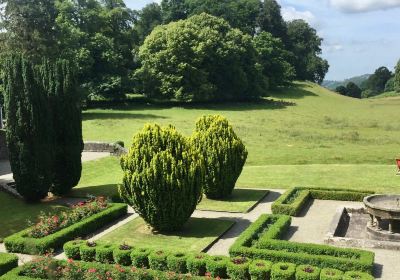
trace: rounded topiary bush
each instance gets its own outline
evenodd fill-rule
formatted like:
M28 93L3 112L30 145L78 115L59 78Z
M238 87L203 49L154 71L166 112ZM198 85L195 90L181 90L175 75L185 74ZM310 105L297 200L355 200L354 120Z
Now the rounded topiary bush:
M146 248L135 248L131 253L131 258L132 264L134 267L141 268L149 268L149 262L148 257L151 252L151 250Z
M230 278L232 280L248 280L250 279L249 270L249 261L247 258L243 257L235 257L230 260L227 265L227 274Z
M295 280L296 266L295 264L287 263L277 263L272 266L271 273L271 280Z
M148 261L149 259L149 265L150 269L154 270L163 271L168 271L167 257L168 255L165 251L159 250L160 251L155 251L149 254Z
M132 264L131 255L133 248L130 246L124 243L116 247L113 252L113 255L115 263L120 265L127 266L131 265Z
M301 265L296 268L296 280L319 280L320 278L320 272L321 272L320 268L309 265Z
M321 280L340 280L343 278L343 274L344 274L341 270L329 268L324 268L321 270L320 279Z
M371 280L375 279L374 277L369 274L364 272L353 271L349 271L345 273L343 277L343 280L351 280L355 279L362 280Z
M196 130L192 138L195 147L202 152L205 162L205 177L204 192L208 198L215 199L225 198L231 194L240 175L247 158L248 153L241 139L235 133L232 127L229 123L227 119L219 115L202 116L196 123Z
M187 258L187 268L189 273L194 276L204 276L206 272L206 261L208 256L206 254L200 253L199 254L195 254L191 255Z
M207 258L206 263L206 268L211 277L217 277L225 279L227 278L227 267L229 260L229 258L224 256L211 256Z
M74 240L64 244L63 249L65 254L68 259L79 260L80 260L80 247L85 244L86 241L82 240Z
M120 195L154 230L161 231L170 231L179 230L187 221L194 211L202 196L203 174L204 165L201 154L192 147L190 141L179 133L171 126L163 128L155 124L147 126L133 138L133 143L128 154L121 158L121 166L124 172L123 183L119 188Z
M251 263L249 267L250 279L253 280L266 280L270 279L271 273L272 262L261 260L256 260Z
M173 272L180 273L184 274L187 273L187 267L186 263L187 259L188 256L186 254L179 252L175 253L171 253L167 258L167 262L168 270Z

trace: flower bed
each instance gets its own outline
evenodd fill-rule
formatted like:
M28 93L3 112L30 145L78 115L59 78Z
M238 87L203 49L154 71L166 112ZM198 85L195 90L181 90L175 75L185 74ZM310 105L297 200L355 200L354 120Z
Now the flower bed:
M272 212L275 214L281 214L293 216L297 216L303 208L306 203L311 199L328 200L351 201L362 201L364 197L371 195L374 192L356 190L334 189L310 188L297 187L289 190L277 199L272 205Z
M0 276L14 268L18 266L18 257L12 254L2 253L0 253Z
M50 252L59 248L66 242L79 237L83 237L99 229L105 225L127 214L127 204L110 204L102 210L68 226L60 228L52 233L50 233L46 236L38 238L31 237L33 232L37 233L42 231L42 224L41 229L35 228L36 229L29 228L5 238L4 242L6 249L10 252L22 253L35 255L39 254L41 255ZM79 211L83 210L79 207ZM45 226L47 229L48 225Z
M107 201L104 197L98 197L84 202L81 202L73 206L71 211L64 211L59 214L55 215L51 214L46 214L42 213L39 217L37 223L32 225L28 230L27 235L28 237L37 238L42 238L54 233L73 224L100 212L107 208L109 205Z
M309 244L292 242L281 240L276 240L288 229L287 216L282 216L282 218L276 218L280 215L262 215L258 220L242 233L230 249L231 256L240 256L255 259L268 260L274 262L287 262L299 265L311 265L323 268L334 268L346 271L361 271L371 273L374 261L374 253L362 250L352 249L338 248L326 245ZM267 224L270 220L275 220L275 225Z

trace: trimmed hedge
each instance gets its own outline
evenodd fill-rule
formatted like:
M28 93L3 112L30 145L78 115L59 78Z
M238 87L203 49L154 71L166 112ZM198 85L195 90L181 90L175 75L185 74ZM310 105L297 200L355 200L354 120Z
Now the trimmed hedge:
M242 233L230 249L231 256L239 256L256 259L268 260L274 262L288 262L300 265L310 265L317 266L321 268L334 268L346 271L356 271L371 272L373 267L374 259L374 253L366 251L355 249L337 248L333 246L301 243L272 239L283 234L289 225L287 216L271 215L262 215L259 219L250 226L247 230Z
M167 259L168 253L164 252L166 251L158 250L158 251L154 251L150 253L148 257L150 270L151 269L153 270L168 271Z
M212 278L213 277L219 277L225 279L227 278L227 266L229 259L228 257L222 256L209 256L206 261L206 266L207 272L209 272Z
M320 278L320 274L321 270L320 268L308 265L301 265L296 268L296 280L319 280Z
M374 278L369 274L361 272L355 271L349 271L345 273L343 277L343 280L351 280L355 279L362 280L373 280Z
M271 279L274 280L295 280L296 266L296 265L289 263L277 263L272 266L271 273Z
M134 249L131 254L132 265L139 268L149 268L149 263L148 256L150 255L151 251L150 249L142 248L136 248L138 249Z
M22 253L34 255L41 255L57 249L63 246L63 244L76 238L85 236L97 230L107 224L110 223L127 214L127 204L111 204L108 208L66 228L60 230L52 234L42 238L33 238L27 237L28 229L23 230L4 239L4 243L6 248L9 252Z
M250 264L249 269L250 279L253 280L269 280L271 275L272 262L263 260L255 260Z
M149 270L137 269L133 270L128 267L122 267L117 268L118 272L121 278L116 279L125 279L123 275L130 275L131 279L150 280L173 279L186 279L197 280L204 279L204 277L192 276L187 276L178 274L171 272L165 272L161 271ZM34 268L34 262L32 262L16 268L10 271L6 274L0 277L1 280L25 280L48 279L54 279L52 278L35 278L23 276L24 269ZM107 264L94 263L80 262L76 262L82 270L87 271L92 268L97 273L101 272L105 274L106 271L116 271L115 265ZM54 260L55 264L60 265L67 265L67 261Z
M206 266L206 262L208 257L209 256L203 253L198 253L200 254L196 254L190 255L188 256L186 264L187 264L187 269L189 273L195 276L204 276L207 271Z
M250 261L246 258L240 257L236 257L227 262L227 274L231 280L250 280L249 267Z
M329 268L324 268L321 270L320 279L321 280L342 280L344 274L341 270Z
M6 273L14 268L18 266L18 258L16 255L12 254L4 253L0 253L0 276Z
M374 192L367 191L339 189L331 188L332 189L314 188L297 187L287 191L275 201L272 205L272 212L275 214L283 214L293 216L297 216L303 208L309 199L329 200L348 201L362 201L364 197L374 194Z
M123 244L122 245L115 247L113 253L113 261L117 264L124 266L129 266L132 264L131 255L133 248L127 245Z
M174 272L183 274L187 273L187 256L185 253L177 252L176 253L172 253L167 256L167 266L169 271L173 271Z

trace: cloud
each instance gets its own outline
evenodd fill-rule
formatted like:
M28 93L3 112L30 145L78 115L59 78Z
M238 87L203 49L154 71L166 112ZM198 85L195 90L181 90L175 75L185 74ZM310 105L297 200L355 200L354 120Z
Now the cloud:
M339 44L324 44L323 46L323 50L329 53L340 52L338 51L343 51L344 49L343 45Z
M344 12L349 13L357 13L388 9L393 8L400 7L400 0L330 0L330 5Z
M283 18L287 21L291 21L297 19L302 19L309 23L309 24L314 25L316 22L316 18L312 12L308 11L300 11L295 8L296 7L289 6L285 6L287 7L282 7L282 14Z

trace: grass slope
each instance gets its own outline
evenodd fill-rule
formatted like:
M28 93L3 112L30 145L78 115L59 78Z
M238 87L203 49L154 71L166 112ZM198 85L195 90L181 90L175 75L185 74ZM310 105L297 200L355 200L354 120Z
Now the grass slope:
M174 106L150 105L135 105L118 109L99 109L86 111L83 116L84 140L112 141L122 140L129 146L133 135L147 123L154 122L166 125L173 124L187 136L192 133L196 119L205 114L222 114L228 118L239 135L244 141L249 151L247 166L275 165L322 164L393 164L393 160L400 152L400 123L398 119L398 109L400 105L400 99L373 99L359 100L341 96L319 86L309 83L297 83L295 87L273 93L273 101L267 102L232 104L221 104Z
M141 218L137 218L132 221L124 225L101 238L102 241L118 244L126 243L132 246L143 247L154 249L159 249L188 252L200 252L203 250L233 225L232 221L213 219L191 218L181 231L169 234L161 234L152 232L151 228Z

